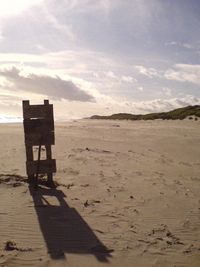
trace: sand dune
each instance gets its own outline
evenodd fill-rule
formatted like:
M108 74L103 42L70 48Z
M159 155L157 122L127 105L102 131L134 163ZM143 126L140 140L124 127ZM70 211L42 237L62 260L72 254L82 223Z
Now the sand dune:
M126 121L109 121L81 120L56 125L56 144L53 150L53 154L57 161L57 172L54 178L58 185L57 189L48 189L42 179L38 192L34 190L27 184L25 169L25 155L23 131L22 124L0 124L1 139L0 170L0 267L27 266L70 266L75 267L84 266L91 267L100 266L169 267L198 267L200 262L200 147L200 125L199 121L140 121L136 122Z

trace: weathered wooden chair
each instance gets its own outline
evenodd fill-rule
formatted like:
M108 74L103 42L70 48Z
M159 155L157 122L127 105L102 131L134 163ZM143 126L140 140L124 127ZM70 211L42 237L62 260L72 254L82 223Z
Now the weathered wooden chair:
M29 183L33 183L37 188L38 182L38 174L47 174L47 181L48 185L52 187L54 186L53 179L53 173L56 172L56 163L55 159L52 159L52 155L51 146L55 144L54 126L53 109L53 105L49 104L49 100L44 100L44 105L30 105L29 100L23 100L23 119L25 140L26 152L26 169L28 177ZM46 152L46 159L41 160L41 150L42 146L45 146ZM38 146L38 156L37 160L34 160L34 156L33 149L34 146Z

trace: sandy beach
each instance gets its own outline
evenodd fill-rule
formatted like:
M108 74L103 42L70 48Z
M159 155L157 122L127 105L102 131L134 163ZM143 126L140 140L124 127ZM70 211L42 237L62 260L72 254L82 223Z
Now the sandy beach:
M21 267L25 266L44 267L50 266L91 267L105 266L116 267L199 267L200 259L200 121L189 120L175 121L123 121L79 120L63 123L57 123L55 132L56 143L53 149L53 155L56 160L57 171L53 178L58 184L57 189L50 189L41 185L37 192L28 186L25 165L25 152L23 128L23 124L0 124L0 226L0 267Z

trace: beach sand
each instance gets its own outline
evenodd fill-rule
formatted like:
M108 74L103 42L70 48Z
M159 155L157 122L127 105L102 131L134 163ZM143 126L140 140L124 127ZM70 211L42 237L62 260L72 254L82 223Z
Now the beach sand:
M56 143L53 149L53 154L57 164L57 171L53 178L59 185L55 190L42 186L36 191L28 187L25 166L25 153L23 129L22 124L0 124L0 131L0 266L9 267L37 266L44 267L48 266L93 267L101 266L120 267L187 267L200 267L200 121L111 121L82 120L56 124Z

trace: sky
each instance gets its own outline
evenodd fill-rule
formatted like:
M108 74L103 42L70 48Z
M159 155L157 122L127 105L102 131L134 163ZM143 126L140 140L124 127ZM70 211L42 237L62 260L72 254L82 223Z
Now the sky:
M121 112L132 113L145 113L166 111L185 106L200 104L200 0L194 0L37 0L0 0L0 121L20 120L22 116L22 100L30 100L30 104L42 104L44 99L48 99L54 106L55 120L66 120L87 117L97 114L102 115L108 115Z

